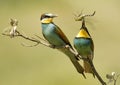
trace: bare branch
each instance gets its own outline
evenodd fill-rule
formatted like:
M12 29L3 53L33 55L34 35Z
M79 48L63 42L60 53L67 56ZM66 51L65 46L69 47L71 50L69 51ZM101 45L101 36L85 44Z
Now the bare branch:
M22 43L23 46L31 47L36 46L40 44L41 44L48 47L57 49L62 48L69 49L70 53L71 52L77 57L83 60L87 60L91 65L93 71L96 76L101 83L102 85L106 85L106 84L101 77L97 72L92 61L90 60L92 59L86 58L81 57L78 53L68 46L67 45L65 46L55 46L50 44L49 42L42 38L37 35L35 35L38 39L31 37L26 36L21 33L17 30L18 22L15 18L15 20L11 19L10 25L11 23L11 29L2 33L2 35L7 36L11 37L9 38L19 37L24 38L24 39L35 43L37 43L33 45L29 45ZM92 17L95 13L95 12L91 15ZM81 16L82 12L81 14L78 16ZM86 16L88 16L87 14Z
M30 47L37 46L39 44L45 45L45 46L53 48L51 47L54 47L45 40L39 37L40 40L39 40L35 38L31 38L27 36L24 35L17 30L18 26L18 20L16 19L10 19L11 21L10 22L11 28L7 30L7 28L2 34L2 35L9 36L11 38L17 37L21 37L25 39L36 43L35 45L31 45L31 46L29 44L29 46L22 43L23 47L24 46ZM37 36L37 35L36 34L36 36Z
M74 49L72 49L66 45L67 46L55 46L50 44L49 42L42 38L37 35L34 35L39 38L39 40L35 38L31 37L33 38L31 38L22 34L18 31L17 32L17 28L14 33L14 36L11 38L16 37L21 37L25 39L36 43L37 44L32 45L28 45L24 43L21 43L22 46L31 47L37 46L37 45L41 44L48 47L56 49L65 48L65 49L69 49L69 51L70 51L77 56L81 57L80 56L79 54L78 56L78 53L74 51L72 50ZM9 33L3 33L1 34L7 36L11 37L11 34Z

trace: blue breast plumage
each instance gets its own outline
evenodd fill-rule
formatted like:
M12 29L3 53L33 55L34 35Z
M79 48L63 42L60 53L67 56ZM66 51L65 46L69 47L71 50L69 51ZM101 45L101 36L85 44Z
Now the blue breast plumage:
M42 31L43 35L46 39L46 41L47 39L49 43L53 45L60 46L66 45L66 44L59 36L56 31L57 31L57 27L52 23L47 23L49 24L42 24Z
M90 55L92 51L91 47L92 43L92 40L89 38L84 38L80 37L82 38L75 38L74 41L74 45L76 49L79 53L80 55L85 56Z

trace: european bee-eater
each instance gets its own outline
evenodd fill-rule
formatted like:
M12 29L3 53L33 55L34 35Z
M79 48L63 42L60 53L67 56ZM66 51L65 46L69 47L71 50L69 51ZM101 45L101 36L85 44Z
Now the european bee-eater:
M65 35L59 27L53 23L53 18L58 16L55 15L50 13L44 13L43 15L42 13L40 20L41 20L42 32L45 39L52 45L56 47L61 47L57 49L62 52L68 56L75 67L79 73L80 73L86 78L84 74L84 70L82 66L79 64L78 59L74 54L67 49L63 47L65 47L67 45L72 49L73 49L69 41Z
M86 25L85 27L85 23L84 18L82 22L82 27L81 27L79 32L75 38L74 39L74 46L77 51L79 54L80 55L82 55L80 56L87 59L91 59L91 62L93 60L94 52L94 46L93 41L88 31ZM84 60L83 63L84 69L86 73L92 73L94 77L94 74L91 67L90 63L86 60L82 59Z

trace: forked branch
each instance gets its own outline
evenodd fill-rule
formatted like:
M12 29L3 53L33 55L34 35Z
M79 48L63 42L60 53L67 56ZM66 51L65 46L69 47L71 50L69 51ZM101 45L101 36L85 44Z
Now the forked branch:
M19 37L23 38L32 42L33 42L37 43L33 45L29 45L21 44L24 46L31 47L36 46L40 44L41 44L48 47L56 49L63 48L63 46L61 47L56 47L53 45L52 45L44 39L38 36L39 35L34 35L38 38L34 38L26 36L19 32L17 28L18 24L18 22L15 18L15 20L11 19L10 23L11 27L10 29L3 32L2 35L9 36L10 38ZM77 55L79 54L75 51L72 50L74 49L72 49L68 46L64 46L65 49L69 49L69 51L70 51L78 57L79 56L79 58L83 60L87 60L91 65L93 71L95 75L102 85L107 85L105 81L104 83L104 81L98 73L95 68L93 62L89 59L85 58L85 59L79 55ZM90 16L94 16L95 12L93 14L89 15L84 15L83 17L82 12L76 19L77 21L81 21L84 17ZM114 81L114 85L116 85L116 82L118 78L120 75L117 75L119 76L115 79L112 77Z

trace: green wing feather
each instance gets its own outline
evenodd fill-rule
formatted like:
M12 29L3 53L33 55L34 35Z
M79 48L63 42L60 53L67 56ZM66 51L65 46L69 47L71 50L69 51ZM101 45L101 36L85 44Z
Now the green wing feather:
M54 26L56 27L56 32L63 41L73 49L67 37L66 36L58 26Z

